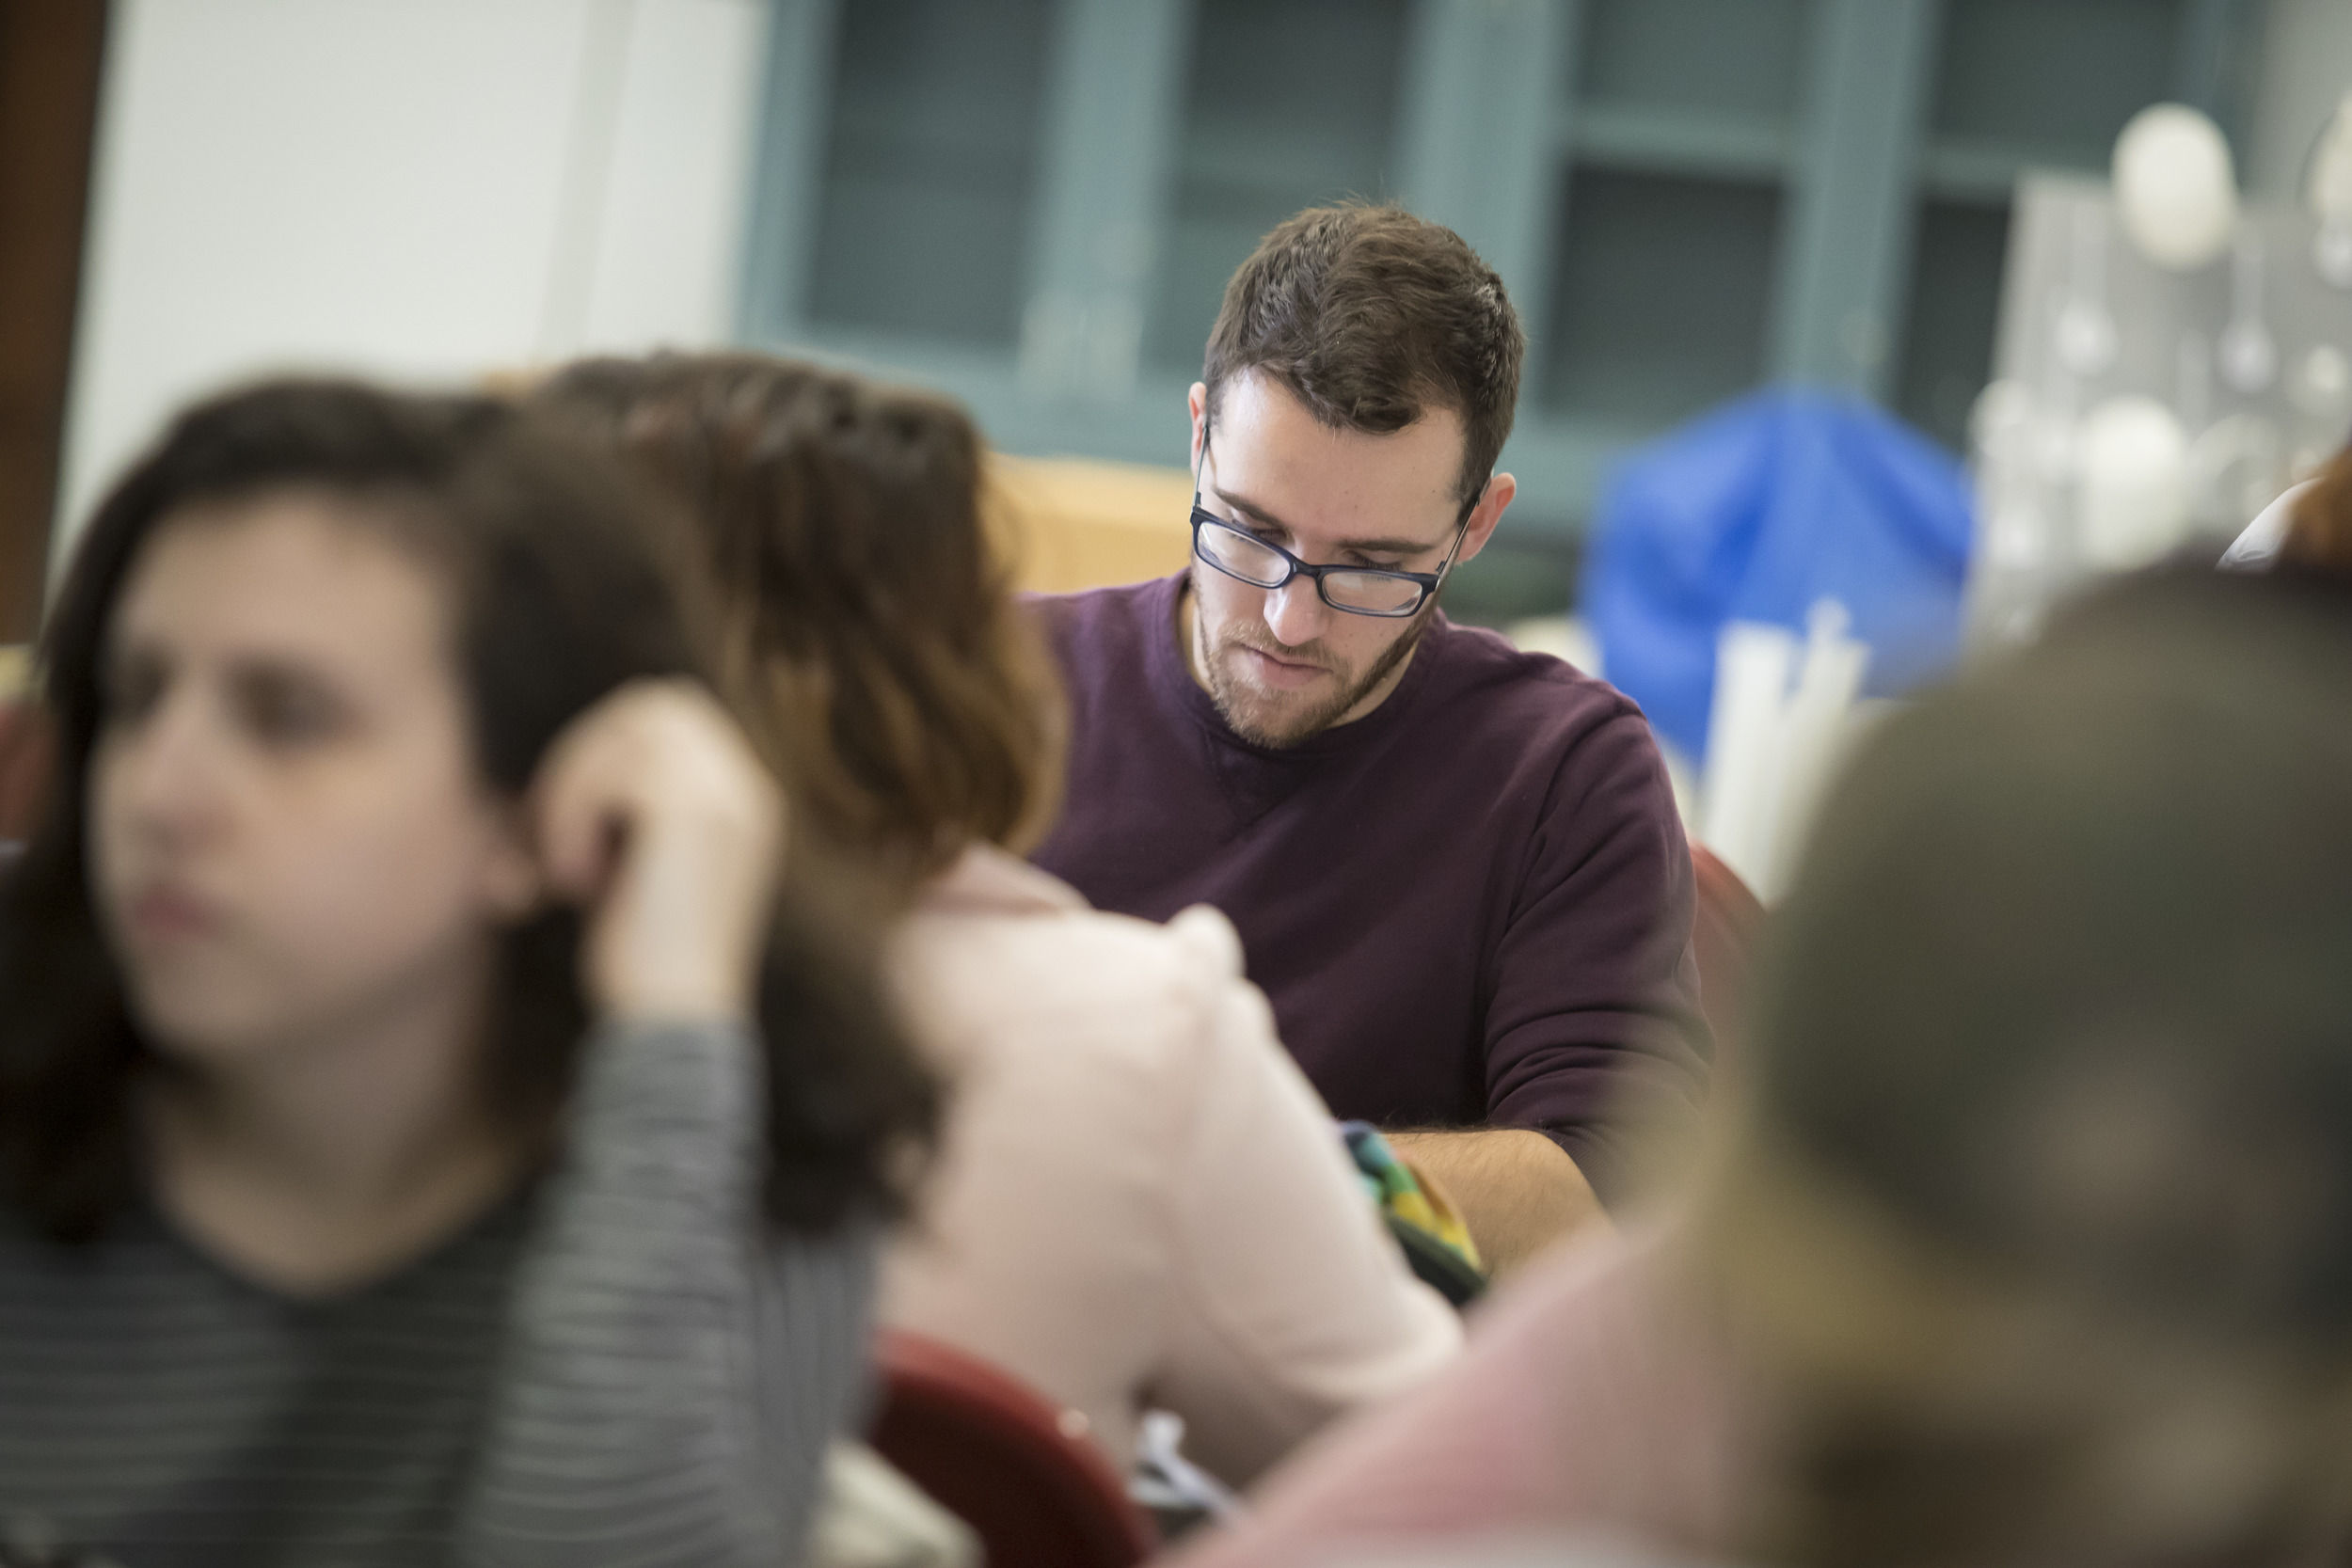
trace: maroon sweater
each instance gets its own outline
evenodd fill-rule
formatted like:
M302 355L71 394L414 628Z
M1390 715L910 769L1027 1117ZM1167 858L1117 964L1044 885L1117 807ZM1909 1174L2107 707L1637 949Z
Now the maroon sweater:
M1689 941L1693 894L1688 845L1645 719L1622 693L1550 657L1518 653L1498 635L1435 619L1396 689L1375 712L1283 751L1236 737L1188 673L1172 630L1179 578L1037 600L1059 654L1072 705L1072 748L1064 814L1033 858L1102 908L1160 921L1197 902L1216 906L1240 930L1250 976L1271 998L1283 1039L1336 1115L1395 1128L1493 1125L1541 1130L1562 1144L1606 1199L1621 1172L1625 1138L1613 1119L1621 1088L1658 1090L1692 1105L1703 1095L1711 1045L1700 1015Z

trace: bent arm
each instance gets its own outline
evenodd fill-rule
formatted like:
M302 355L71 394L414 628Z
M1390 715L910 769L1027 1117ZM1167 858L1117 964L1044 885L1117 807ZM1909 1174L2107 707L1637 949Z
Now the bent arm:
M1453 1357L1462 1340L1459 1319L1439 1296L1414 1278L1351 1166L1329 1114L1277 1039L1267 1003L1238 974L1238 949L1220 916L1181 915L1173 927L1194 941L1206 940L1212 921L1234 954L1214 994L1183 1153L1168 1187L1178 1247L1171 1284L1180 1295L1153 1399L1186 1418L1186 1452L1229 1483L1243 1486L1335 1415L1413 1387Z
M755 1037L740 1023L607 1022L588 1040L561 1163L545 1188L509 1303L505 1347L454 1560L469 1565L763 1564L798 1560L824 1448L856 1396L872 1259L864 1236L784 1243L768 1237L759 1211L763 1107Z
M1603 1204L1614 1204L1645 1174L1653 1149L1672 1147L1692 1129L1707 1093L1713 1048L1699 1004L1691 937L1694 892L1689 848L1654 742L1641 716L1629 710L1581 741L1554 777L1487 978L1486 1017L1487 1127L1527 1130L1551 1140ZM1535 1171L1556 1170L1515 1139L1512 1148Z
M1459 1131L1405 1132L1386 1133L1390 1145L1435 1181L1457 1208L1490 1274L1499 1279L1507 1276L1553 1243L1588 1226L1607 1224L1600 1202L1575 1163L1553 1139L1528 1129L1501 1128Z

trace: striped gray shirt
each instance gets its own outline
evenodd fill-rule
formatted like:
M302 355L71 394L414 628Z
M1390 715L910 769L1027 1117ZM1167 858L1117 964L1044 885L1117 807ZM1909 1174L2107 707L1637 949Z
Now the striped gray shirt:
M226 1565L737 1565L797 1561L827 1442L846 1422L860 1392L874 1238L861 1227L818 1240L774 1237L757 1213L763 1119L753 1038L724 1026L610 1025L588 1041L561 1162L546 1179L396 1276L332 1300L290 1300L231 1275L186 1243L151 1209L126 1214L96 1244L60 1248L0 1215L0 1538L29 1562L109 1558L130 1568Z

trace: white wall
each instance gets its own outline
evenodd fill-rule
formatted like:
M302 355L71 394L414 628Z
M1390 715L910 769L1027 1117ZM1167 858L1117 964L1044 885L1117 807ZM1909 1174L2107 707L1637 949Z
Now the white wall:
M177 404L226 381L282 368L348 370L403 379L439 380L546 363L584 351L722 342L730 334L765 44L766 0L115 0L68 428L56 559L99 491Z

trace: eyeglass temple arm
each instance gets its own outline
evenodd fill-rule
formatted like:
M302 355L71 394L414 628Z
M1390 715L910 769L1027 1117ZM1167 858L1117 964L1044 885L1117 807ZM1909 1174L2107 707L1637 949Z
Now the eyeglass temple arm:
M1449 573L1455 560L1461 546L1466 540L1468 527L1475 511L1475 503L1470 513L1465 515L1457 529L1455 537L1449 548L1447 555L1435 575L1440 583Z

